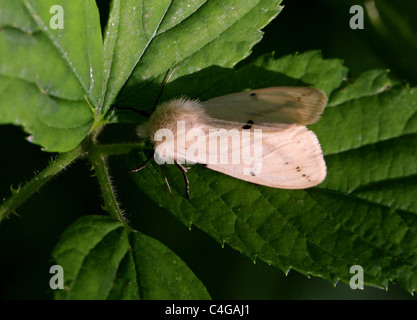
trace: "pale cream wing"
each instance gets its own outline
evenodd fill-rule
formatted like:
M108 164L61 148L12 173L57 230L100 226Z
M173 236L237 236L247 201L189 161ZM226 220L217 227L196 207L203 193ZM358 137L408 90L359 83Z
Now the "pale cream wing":
M245 123L250 122L256 125L263 124L286 123L297 123L306 125L314 123L318 120L324 109L327 103L327 98L324 92L313 88L303 87L272 87L231 94L214 98L203 102L207 115L215 119Z
M242 180L269 187L285 189L302 189L312 187L321 183L326 178L326 167L320 144L315 134L304 126L296 124L289 125L285 124L281 124L274 128L252 126L253 129L262 129L262 155L261 170L249 171L253 174L245 174L245 170L254 166L242 164L215 164L207 163L207 167L211 169L236 178ZM252 144L250 147L252 152L254 147Z

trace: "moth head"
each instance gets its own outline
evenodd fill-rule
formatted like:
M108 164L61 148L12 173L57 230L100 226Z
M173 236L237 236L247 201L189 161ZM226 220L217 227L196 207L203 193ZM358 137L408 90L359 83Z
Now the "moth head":
M204 110L198 100L192 100L184 98L178 98L163 103L157 106L147 122L138 126L136 130L139 137L150 139L152 142L156 131L160 129L167 129L176 132L177 121L182 120L187 122L200 121L206 117Z

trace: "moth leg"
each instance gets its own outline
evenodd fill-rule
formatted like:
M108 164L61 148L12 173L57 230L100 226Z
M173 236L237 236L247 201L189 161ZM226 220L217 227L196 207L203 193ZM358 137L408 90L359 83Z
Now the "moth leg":
M169 191L172 196L172 192L167 178L164 170L164 167L161 165L160 167L163 174L164 178L165 181Z
M182 171L184 178L186 186L186 197L188 201L190 199L189 194L189 182L186 172L187 174L187 169L175 160L175 163L180 170Z
M138 172L139 171L143 169L147 166L151 159L152 160L154 157L154 152L153 152L144 163L141 167L127 171L130 173Z

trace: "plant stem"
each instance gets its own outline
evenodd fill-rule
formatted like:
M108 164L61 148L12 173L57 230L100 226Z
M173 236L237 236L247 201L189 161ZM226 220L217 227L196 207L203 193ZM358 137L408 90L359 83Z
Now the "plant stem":
M114 191L106 162L106 157L100 153L100 149L98 145L92 145L89 154L89 158L94 167L95 173L99 183L105 205L105 209L109 214L113 218L118 220L127 225L126 221L121 210L117 201L115 191Z
M143 143L129 143L102 145L98 144L95 138L101 129L99 128L94 131L78 146L74 149L68 152L60 154L57 158L51 161L47 167L25 184L16 190L12 190L12 196L2 204L0 206L0 222L11 213L15 212L16 208L36 192L53 177L65 169L75 160L83 155L87 155L93 165L98 179L105 203L105 208L112 217L125 223L126 222L120 209L117 202L115 193L112 187L111 179L108 170L106 162L106 157L114 155L128 154L131 150L145 147Z
M96 145L96 148L101 155L105 156L120 155L127 154L131 151L135 149L143 149L146 145L142 142L138 143L130 143L112 144L108 144Z
M60 154L57 158L50 162L48 166L23 186L18 188L17 190L12 190L13 195L6 201L0 206L0 221L9 215L10 213L15 212L16 208L29 198L32 194L36 192L46 183L53 177L60 172L67 168L70 164L84 153L84 144L82 143L74 149L68 152Z

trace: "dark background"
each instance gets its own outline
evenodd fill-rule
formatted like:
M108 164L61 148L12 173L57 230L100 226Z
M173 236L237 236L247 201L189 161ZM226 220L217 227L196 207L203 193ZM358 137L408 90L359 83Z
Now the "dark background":
M179 255L203 282L214 299L412 299L412 295L392 284L388 291L367 287L363 291L350 289L348 285L340 283L335 286L319 278L307 278L292 270L287 276L280 270L257 260L256 264L227 246L223 249L218 243L195 227L190 231L167 212L141 194L126 172L126 157L110 158L111 168L121 204L134 228L158 239ZM393 76L413 84L417 82L417 53L416 31L417 0L377 1L379 12L380 24L376 27L366 18L364 30L352 30L349 26L349 7L354 4L363 4L363 1L305 0L284 1L285 7L281 14L265 29L264 39L254 47L253 54L247 61L260 54L275 51L276 56L319 48L325 58L338 58L344 60L353 77L366 70L377 68L389 68ZM13 215L0 225L0 299L49 299L54 296L49 286L50 253L63 230L79 217L90 214L103 214L98 185L87 163L80 160L52 181L17 210L18 216ZM0 126L2 156L0 158L0 196L3 200L10 196L9 187L23 183L45 167L53 154L48 154L25 140L26 135L20 128L13 126ZM119 127L107 129L107 136L120 135L122 140L135 139L134 126ZM105 24L108 12L108 1L97 0ZM196 190L199 186L190 186Z

